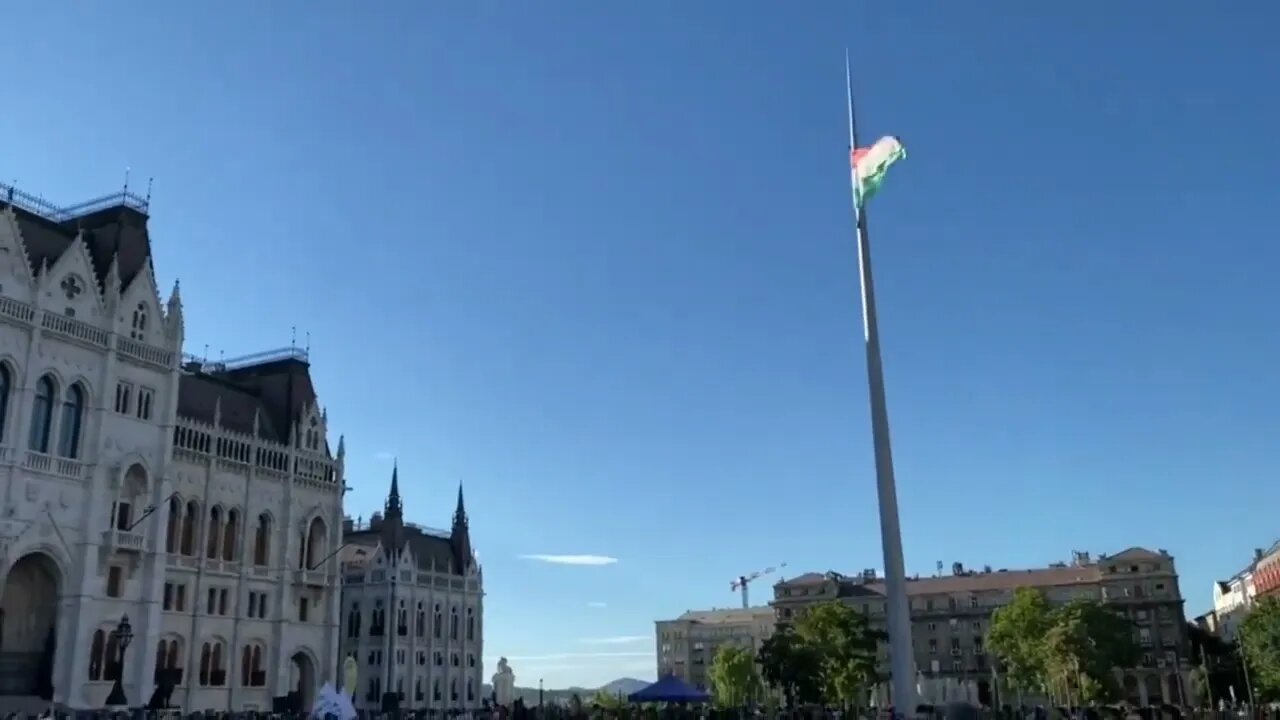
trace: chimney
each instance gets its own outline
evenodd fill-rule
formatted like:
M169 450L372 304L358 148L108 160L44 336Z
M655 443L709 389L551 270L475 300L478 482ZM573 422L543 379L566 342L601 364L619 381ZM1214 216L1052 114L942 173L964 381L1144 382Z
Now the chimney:
M355 523L351 517L348 516L343 518L342 526L342 530L344 534L352 533L354 531Z
M952 566L952 574L956 576L960 576L964 574L964 568L962 562L954 562Z
M1264 552L1262 548L1255 548L1254 553L1254 560L1257 561L1262 559Z

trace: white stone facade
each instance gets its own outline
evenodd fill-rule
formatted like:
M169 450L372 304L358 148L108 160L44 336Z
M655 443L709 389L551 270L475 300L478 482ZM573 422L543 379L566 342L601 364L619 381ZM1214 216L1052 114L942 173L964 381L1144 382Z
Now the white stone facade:
M358 527L349 521L344 529L343 572L343 625L341 632L342 656L356 658L360 672L353 692L356 708L374 710L382 708L384 694L397 693L400 709L470 710L480 708L483 702L483 574L472 552L460 488L451 531L436 531L402 522L397 480L394 475L385 513L375 515L368 525Z
M127 194L76 212L57 210L0 188L0 695L50 695L53 701L73 709L101 708L118 672L131 706L148 702L162 670L182 670L169 704L185 710L271 708L272 699L295 691L303 703L336 672L339 599L337 585L343 479L341 442L335 457L327 449L325 414L317 408L303 353L286 352L236 365L183 364L183 309L176 284L166 303L159 298L151 265L145 201ZM112 631L127 614L134 634L120 666Z

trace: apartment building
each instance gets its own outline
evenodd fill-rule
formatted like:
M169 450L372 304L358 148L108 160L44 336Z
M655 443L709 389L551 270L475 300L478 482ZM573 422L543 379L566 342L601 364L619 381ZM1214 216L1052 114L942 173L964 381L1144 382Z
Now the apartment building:
M984 647L993 612L1010 601L1016 589L1030 586L1042 590L1053 604L1084 598L1106 603L1135 621L1135 637L1144 652L1139 668L1117 669L1126 695L1133 703L1177 702L1188 686L1186 676L1191 667L1183 608L1174 558L1164 550L1153 551L1135 546L1118 553L1091 558L1088 553L1074 553L1071 563L1056 563L1040 568L971 570L956 562L950 574L909 578L907 588L912 616L913 645L923 699L938 702L961 699L986 704L1015 702L1012 698L995 698L998 669ZM807 574L775 584L773 605L778 623L786 623L812 604L833 600L848 603L869 616L874 624L885 624L885 586L875 572L868 570L854 577L832 572Z
M710 690L708 671L717 650L724 646L743 647L755 652L765 640L773 634L775 623L775 612L770 606L734 609L690 610L673 620L660 620L655 623L658 676L675 675L692 686L705 690Z

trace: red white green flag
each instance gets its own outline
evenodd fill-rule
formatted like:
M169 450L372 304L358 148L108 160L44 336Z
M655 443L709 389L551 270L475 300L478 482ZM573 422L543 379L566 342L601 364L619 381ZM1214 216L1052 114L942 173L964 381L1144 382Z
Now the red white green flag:
M851 164L856 202L859 208L878 191L890 166L906 157L906 150L897 137L885 136L868 147L856 148L851 152Z

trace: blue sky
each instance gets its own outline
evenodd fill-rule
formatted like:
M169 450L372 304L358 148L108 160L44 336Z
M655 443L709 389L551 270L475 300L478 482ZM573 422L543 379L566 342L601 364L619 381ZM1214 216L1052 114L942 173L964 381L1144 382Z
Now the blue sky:
M417 522L445 526L462 480L486 577L486 655L508 655L522 685L594 685L622 675L652 677L653 619L739 602L727 585L734 575L784 561L796 572L881 565L847 181L842 53L850 45L865 134L899 133L912 153L875 201L871 218L908 571L930 573L936 561L1015 568L1139 544L1176 553L1191 613L1209 605L1210 585L1275 538L1280 336L1275 323L1280 101L1259 84L1280 66L1277 5L1244 1L1225 14L1192 2L1098 5L1056 3L779 3L705 2L373 3L28 3L7 7L0 61L9 69L0 115L0 178L67 204L118 188L128 165L136 182L155 176L152 230L161 285L182 278L189 350L241 354L288 344L291 325L310 333L315 375L335 431L347 434L351 515L379 508L397 455L407 507ZM602 555L618 563L575 567L520 558L530 554Z

